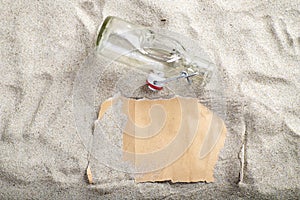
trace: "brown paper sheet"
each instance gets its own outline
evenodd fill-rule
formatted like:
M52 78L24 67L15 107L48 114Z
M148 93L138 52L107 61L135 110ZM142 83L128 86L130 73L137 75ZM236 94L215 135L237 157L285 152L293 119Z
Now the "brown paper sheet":
M121 106L122 111L127 117L126 127L123 130L123 144L124 160L128 161L134 164L138 173L135 179L138 182L170 181L175 182L196 182L201 181L214 182L213 171L220 151L224 144L226 136L226 128L224 122L217 116L203 105L198 103L198 99L178 97L170 99L150 100L143 99L141 100L123 98L111 99L104 102L101 106L99 114L99 120L104 115L106 111L118 101L122 101Z

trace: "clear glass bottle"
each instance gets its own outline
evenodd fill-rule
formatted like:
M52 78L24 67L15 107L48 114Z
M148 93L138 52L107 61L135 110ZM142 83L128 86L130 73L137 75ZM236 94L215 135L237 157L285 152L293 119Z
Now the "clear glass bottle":
M116 17L107 17L100 28L97 40L97 51L102 55L116 61L141 70L147 73L148 77L145 78L149 88L155 91L163 89L163 86L169 82L184 78L190 83L193 81L200 83L203 87L210 79L213 71L213 64L205 58L193 55L196 53L188 52L186 49L177 39L168 35L161 34L156 30L130 23Z

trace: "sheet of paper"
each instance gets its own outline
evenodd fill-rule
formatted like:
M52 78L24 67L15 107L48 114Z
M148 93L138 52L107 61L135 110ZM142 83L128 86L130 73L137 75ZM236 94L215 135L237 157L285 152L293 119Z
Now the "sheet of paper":
M123 144L122 148L124 161L130 162L135 166L136 172L135 180L138 182L170 181L175 182L196 182L200 181L213 182L214 180L213 174L215 165L217 161L219 153L224 144L226 136L226 128L224 122L217 116L194 98L188 98L178 97L170 99L149 100L147 99L137 100L120 97L119 98L107 100L101 106L99 117L100 121L106 110L114 105L121 102L120 108L127 117L126 125L123 129Z

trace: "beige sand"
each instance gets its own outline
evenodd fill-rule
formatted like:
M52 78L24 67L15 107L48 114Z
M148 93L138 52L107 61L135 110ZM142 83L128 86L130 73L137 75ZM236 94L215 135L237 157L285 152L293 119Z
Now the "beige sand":
M299 155L300 143L300 88L300 60L300 7L299 0L251 1L237 0L233 1L219 0L214 1L152 0L131 1L79 0L70 1L56 0L35 1L9 0L1 0L0 5L0 75L0 199L11 199L37 198L44 199L97 198L101 197L112 198L188 198L275 198L289 199L299 197L300 171ZM219 69L227 87L225 99L227 107L226 123L228 128L226 142L215 169L215 182L211 184L185 184L153 183L137 184L129 177L99 164L102 169L98 183L93 186L88 185L83 178L87 164L87 151L77 133L72 102L74 81L80 65L95 45L97 27L107 15L114 15L139 24L172 30L183 34L198 41ZM112 78L107 83L113 83L127 73L123 69L109 71ZM104 100L111 89L107 87L101 94Z

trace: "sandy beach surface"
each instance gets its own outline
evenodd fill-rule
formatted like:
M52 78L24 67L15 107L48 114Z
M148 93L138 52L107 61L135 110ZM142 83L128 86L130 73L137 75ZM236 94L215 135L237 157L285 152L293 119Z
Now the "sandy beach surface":
M180 199L184 198L229 199L298 199L300 195L300 6L299 0L251 1L236 0L232 1L222 0L209 1L193 0L138 1L120 0L113 1L103 0L75 0L71 1L53 0L21 1L0 0L0 7L0 95L0 199L85 199L118 198ZM226 85L225 91L227 138L215 169L215 182L186 184L180 183L136 183L125 175L116 173L113 169L99 166L98 177L100 181L93 185L87 184L84 176L88 157L87 150L78 134L74 117L73 100L74 81L82 63L95 47L95 40L99 26L106 16L116 16L140 25L167 29L181 34L197 41L216 65ZM114 74L127 73L119 69Z

